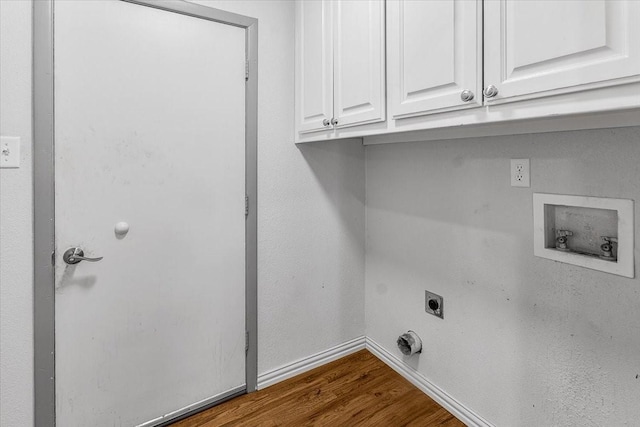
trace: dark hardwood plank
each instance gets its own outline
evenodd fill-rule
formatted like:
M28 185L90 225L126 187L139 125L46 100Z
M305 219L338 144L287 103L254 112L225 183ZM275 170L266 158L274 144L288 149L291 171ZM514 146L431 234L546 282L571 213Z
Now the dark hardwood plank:
M171 427L209 427L232 426L270 427L337 426L361 427L376 426L386 427L415 426L463 427L465 425L365 349L353 354L262 390L236 398L176 423Z

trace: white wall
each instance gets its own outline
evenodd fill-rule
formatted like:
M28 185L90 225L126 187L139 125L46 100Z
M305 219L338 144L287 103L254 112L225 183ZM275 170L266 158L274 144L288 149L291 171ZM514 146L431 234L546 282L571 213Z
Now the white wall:
M31 3L23 1L0 1L0 134L22 137L21 167L17 169L0 169L0 426L28 426L33 423L32 386L33 370L32 285L32 196L31 139Z
M259 206L258 221L259 373L265 372L362 335L364 330L364 148L358 143L335 143L298 147L293 144L293 108L294 3L289 1L202 1L208 5L259 18ZM1 27L1 80L2 134L23 136L23 167L17 170L1 170L0 219L2 224L1 255L1 389L1 426L32 426L32 330L32 171L30 166L31 120L31 1L0 1Z
M258 296L259 345L258 352L259 374L268 371L364 334L364 149L359 142L339 142L297 146L293 145L294 134L294 1L224 1L199 1L199 3L258 18L259 29L258 224Z
M366 310L367 335L400 357L394 341L400 333L412 328L424 339L425 352L406 361L438 386L496 426L636 426L640 417L640 292L639 279L629 279L534 257L532 234L532 192L541 192L635 199L636 249L640 240L640 127L630 128L370 146L366 150L367 201ZM531 158L532 188L509 187L509 158ZM444 321L424 313L424 290L444 295ZM640 253L635 250L637 276Z

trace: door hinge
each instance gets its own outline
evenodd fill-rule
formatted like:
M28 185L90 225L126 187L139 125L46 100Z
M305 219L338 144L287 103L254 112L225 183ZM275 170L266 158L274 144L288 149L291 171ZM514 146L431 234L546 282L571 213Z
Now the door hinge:
M245 218L248 217L249 211L249 198L246 194L245 196Z
M249 348L249 332L247 331L245 331L245 353L247 353Z
M54 268L55 266L55 251L52 251L51 254L51 264Z
M245 80L248 81L249 79L249 61L247 58L245 61Z

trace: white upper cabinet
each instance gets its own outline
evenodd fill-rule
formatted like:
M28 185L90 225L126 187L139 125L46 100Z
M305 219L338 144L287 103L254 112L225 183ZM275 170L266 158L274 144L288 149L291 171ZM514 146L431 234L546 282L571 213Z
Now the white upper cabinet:
M337 127L381 121L385 120L385 54L384 50L385 32L384 0L344 0L333 2L334 17L334 115Z
M416 139L546 131L552 127L556 130L583 129L640 125L640 0L297 0L296 81L296 142L363 137L367 144Z
M296 2L296 113L297 129L300 134L321 131L328 131L360 124L384 121L386 109L385 88L385 17L383 0L306 0Z
M393 118L399 118L482 105L482 2L473 0L387 1L387 35L389 104L390 114Z
M331 119L333 115L333 42L331 1L301 1L297 3L296 48L296 114L299 132L309 132L329 128Z
M636 81L640 79L640 0L543 1L485 0L484 5L484 32L485 86L492 85L497 89L497 95L485 99L490 103L504 101L521 100L609 86Z

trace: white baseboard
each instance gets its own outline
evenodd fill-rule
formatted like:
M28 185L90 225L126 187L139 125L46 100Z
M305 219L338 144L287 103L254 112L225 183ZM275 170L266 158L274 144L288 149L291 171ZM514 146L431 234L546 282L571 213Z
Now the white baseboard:
M257 386L259 390L274 384L335 360L365 348L365 337L361 336L326 350L307 357L268 372L258 375Z
M382 347L368 336L366 339L366 348L385 363L451 413L457 418L468 426L475 427L495 427L481 417L431 382L419 372L402 361Z

